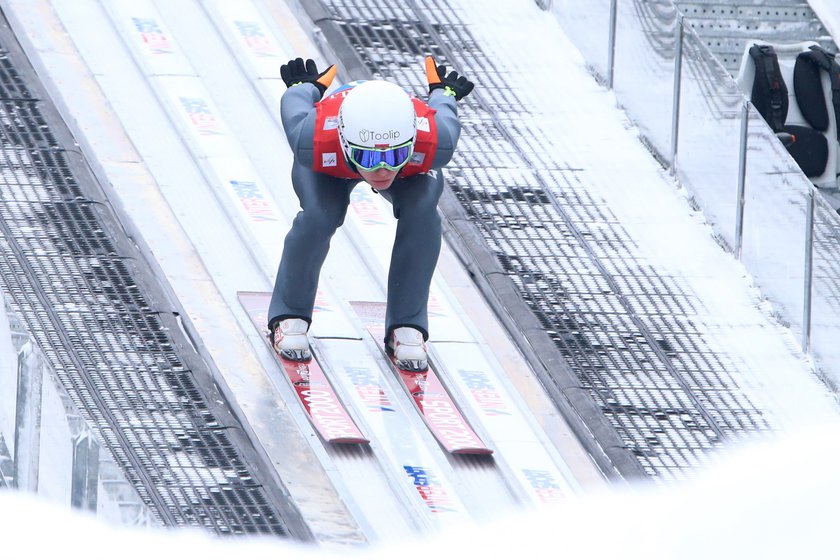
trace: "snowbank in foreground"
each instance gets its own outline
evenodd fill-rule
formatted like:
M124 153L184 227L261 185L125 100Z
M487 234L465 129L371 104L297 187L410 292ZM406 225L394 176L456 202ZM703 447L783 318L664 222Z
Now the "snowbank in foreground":
M326 559L353 556L372 559L398 557L402 559L461 558L487 553L499 558L534 557L653 559L660 558L815 558L836 555L836 530L840 522L840 471L835 467L840 459L840 423L774 441L759 442L742 447L699 474L693 483L665 489L640 484L623 491L585 497L559 508L512 516L491 524L464 527L411 543L382 543L352 551L290 543L270 538L215 538L198 531L135 530L105 525L92 517L45 504L36 498L12 492L0 492L0 542L6 558L45 557L67 560L121 559L128 560L198 557L206 560L300 558Z

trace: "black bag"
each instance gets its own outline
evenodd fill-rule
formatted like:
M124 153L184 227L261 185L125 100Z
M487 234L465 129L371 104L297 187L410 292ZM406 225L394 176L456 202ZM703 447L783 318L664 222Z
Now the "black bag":
M822 70L828 73L831 81L832 93L832 102L835 114L837 136L840 140L840 67L833 54L818 46L813 45L808 51L800 53L797 57L794 69L794 93L801 111L806 120L815 128L823 132L828 131L828 111L825 101L820 72Z
M829 145L825 133L829 127L829 114L822 85L821 71L828 71L832 81L832 96L836 119L840 119L840 69L832 54L819 47L812 46L809 51L798 54L794 67L793 86L797 105L809 126L785 124L789 108L788 90L783 78L775 50L770 45L753 45L748 51L755 64L755 76L751 96L752 103L775 132L788 138L784 145L807 177L819 177L825 173L829 155ZM837 128L840 139L840 120Z
M749 54L754 61L755 69L755 77L752 88L751 99L752 103L775 132L781 131L786 120L789 107L788 91L779 67L778 58L772 46L766 45L753 45L749 50Z

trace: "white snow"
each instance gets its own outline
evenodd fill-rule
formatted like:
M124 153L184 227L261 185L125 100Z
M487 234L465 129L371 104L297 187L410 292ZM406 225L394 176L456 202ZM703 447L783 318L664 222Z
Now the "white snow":
M543 130L557 130L556 149L571 152L593 197L603 199L639 246L638 259L680 280L705 305L694 319L716 345L738 357L744 391L789 430L782 440L737 450L733 456L700 472L694 483L655 489L644 484L582 495L557 508L507 516L488 524L448 526L438 534L413 542L385 542L356 551L361 557L462 557L491 552L501 557L562 555L571 558L760 558L820 557L834 552L840 475L833 467L840 456L840 428L833 398L814 377L791 332L776 324L745 268L716 245L703 213L691 210L686 193L669 180L640 143L612 93L597 85L586 70L584 61L552 19L527 1L465 0L459 6L472 32L529 106L531 124ZM117 528L28 496L0 492L1 545L15 557L25 556L73 559L175 557L274 559L284 554L316 558L348 556L348 551L305 546L264 538L215 539L201 532ZM147 242L164 257L160 267L191 269L228 270L212 279L231 297L236 288L254 288L241 278L265 280L266 258L248 272L227 264L232 245L215 240L215 229L236 229L212 203L190 193L202 181L196 169L170 169L172 181L160 181L174 209L182 196L180 224L189 231L195 248L181 254L165 230L148 232ZM159 145L158 161L146 161L155 170L170 152L185 151L166 129L141 130L155 116L151 110L137 113L132 128L139 147L145 143L139 135L153 133ZM129 209L138 224L154 222L156 207L139 203ZM207 288L203 310L223 308L211 286ZM278 168L288 155L280 145L276 161L266 158L259 167ZM194 267L177 264L194 249L201 255ZM57 2L69 22L76 4ZM208 330L235 332L220 318ZM106 73L103 65L102 85L120 74ZM227 353L238 368L247 359ZM557 96L570 96L576 103L557 103ZM341 269L334 259L324 273ZM113 85L114 90L130 91L129 85ZM245 380L257 393L261 384ZM195 279L185 282L195 293ZM670 113L670 105L660 109L663 116ZM180 241L180 231L170 235Z
M207 560L299 558L424 559L544 557L560 558L621 558L627 560L779 558L827 558L836 556L836 531L840 518L836 505L840 499L840 472L835 467L840 458L840 425L833 423L778 439L747 444L698 474L694 482L662 489L643 485L584 496L556 507L503 517L492 522L451 527L430 536L354 548L316 547L269 537L215 538L197 530L132 529L105 524L90 516L61 508L24 494L0 491L0 518L4 558L54 558L64 560L106 560L118 555L122 560L197 558Z

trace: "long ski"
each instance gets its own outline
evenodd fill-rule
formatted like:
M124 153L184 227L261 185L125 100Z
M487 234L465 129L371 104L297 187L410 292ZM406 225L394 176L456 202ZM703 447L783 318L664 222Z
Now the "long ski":
M310 360L304 362L289 360L281 356L271 348L274 355L293 388L310 421L324 441L328 443L355 444L364 444L369 443L350 416L321 367L314 351ZM267 321L267 311L271 294L266 292L237 292L238 299L267 344L272 347L266 327Z
M493 453L475 432L463 416L452 397L431 363L427 370L420 372L410 371L400 368L392 357L386 350L384 342L384 318L385 304L377 302L350 302L353 308L366 325L369 333L390 365L404 389L412 399L416 409L422 417L426 425L442 447L449 453L460 454L488 455Z

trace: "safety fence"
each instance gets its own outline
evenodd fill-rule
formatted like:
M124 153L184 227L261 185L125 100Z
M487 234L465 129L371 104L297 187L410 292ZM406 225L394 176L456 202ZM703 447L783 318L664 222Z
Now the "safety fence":
M772 303L776 317L800 337L803 351L813 357L819 370L840 381L840 357L835 340L840 330L840 294L836 285L840 268L840 221L834 207L813 186L733 79L675 4L669 0L647 1L597 0L585 3L555 3L551 9L574 44L579 48L591 72L613 90L620 105L627 110L652 153L673 175L714 228L720 244L741 260L763 293Z
M94 428L83 419L35 341L30 337L16 315L6 309L0 316L0 486L32 493L48 501L60 503L91 512L108 521L131 526L146 526L152 523L149 511L107 451L101 444ZM0 308L6 307L0 298Z

